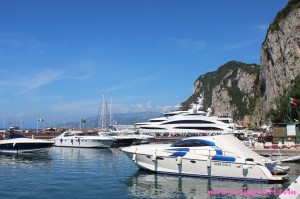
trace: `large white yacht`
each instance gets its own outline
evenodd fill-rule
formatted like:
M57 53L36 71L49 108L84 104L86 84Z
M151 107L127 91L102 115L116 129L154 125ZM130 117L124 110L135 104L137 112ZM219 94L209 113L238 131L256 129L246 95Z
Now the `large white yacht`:
M225 134L221 135L196 137L187 138L179 141L171 145L169 144L156 144L132 146L123 148L122 149L137 166L143 169L159 173L193 176L216 178L262 181L266 182L271 181L282 181L288 179L288 168L277 165L276 163L263 161L261 157L243 144L243 143L231 134Z
M203 107L204 93L202 92L198 98L197 103L192 106L192 108L186 111L175 111L164 113L164 116L148 120L150 122L136 123L135 128L139 130L140 133L175 133L173 134L180 133L203 133L212 134L210 133L218 134L227 133L232 131L234 127L233 119L229 116L222 117L212 116L212 112L211 108L208 108L207 112L203 111Z
M54 138L53 137L54 144L55 146L64 147L70 147L89 148L107 148L112 146L115 141L116 140L112 137L106 137L97 135L93 136L89 135L85 135L82 131L69 130L64 132L60 135Z

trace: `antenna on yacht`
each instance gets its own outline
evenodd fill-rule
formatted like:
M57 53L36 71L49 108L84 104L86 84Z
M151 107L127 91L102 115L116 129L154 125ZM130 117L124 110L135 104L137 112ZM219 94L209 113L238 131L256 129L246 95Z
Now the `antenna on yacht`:
M193 114L196 114L198 110L198 106L194 104L192 106Z
M201 92L199 97L198 98L197 103L198 101L197 107L197 111L200 110L204 109L203 108L204 94L204 92Z
M207 115L209 118L212 114L212 109L209 107L207 110Z

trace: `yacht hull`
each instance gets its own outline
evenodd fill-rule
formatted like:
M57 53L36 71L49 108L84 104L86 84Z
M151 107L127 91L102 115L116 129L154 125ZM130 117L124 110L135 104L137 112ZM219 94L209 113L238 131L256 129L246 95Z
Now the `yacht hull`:
M53 146L53 142L44 140L26 139L12 139L8 140L1 140L0 143L0 152L5 153L18 153L35 151L42 150Z
M192 176L213 178L230 179L237 180L258 181L262 182L277 181L281 181L287 179L287 175L283 175L276 177L271 177L268 171L265 174L266 170L263 167L256 165L255 166L251 165L249 169L243 169L244 164L238 163L223 162L215 161L211 161L209 165L208 160L190 159L181 159L181 163L179 165L177 158L156 156L156 160L153 160L153 156L149 155L135 154L131 154L127 153L127 154L139 168L146 170L152 171L158 173L173 174L177 175Z
M54 145L60 147L67 147L86 148L109 148L113 144L114 140L110 139L106 140L96 139L78 138L60 138L58 139L54 139Z
M183 139L171 145L167 144L145 145L127 147L120 149L126 153L133 162L140 168L158 173L163 173L181 175L215 178L220 178L242 180L248 180L265 182L274 181L282 181L288 179L288 170L284 170L279 173L276 171L279 171L277 167L271 163L267 163L262 161L260 156L245 146L245 145L232 135L221 135L217 136L207 136Z
M115 148L122 147L126 147L132 145L135 140L136 140L135 138L131 138L121 139L117 138L117 136L115 136L115 140L111 146L109 147Z

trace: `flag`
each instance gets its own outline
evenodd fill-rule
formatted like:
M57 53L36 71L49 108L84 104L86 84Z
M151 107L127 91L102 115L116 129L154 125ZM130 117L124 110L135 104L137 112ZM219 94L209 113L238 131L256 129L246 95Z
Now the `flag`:
M37 120L39 122L44 122L43 118L38 117Z
M290 97L290 101L289 99L290 104L293 104L291 105L297 106L298 104L298 100L295 99Z
M81 118L81 122L82 124L86 123L86 120L82 119Z

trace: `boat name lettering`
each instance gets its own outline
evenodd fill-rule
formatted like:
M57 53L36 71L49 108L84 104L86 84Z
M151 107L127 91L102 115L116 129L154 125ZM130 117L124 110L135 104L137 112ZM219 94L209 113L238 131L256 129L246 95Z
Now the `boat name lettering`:
M217 166L222 166L231 167L231 164L229 163L225 163L215 162L214 165Z

